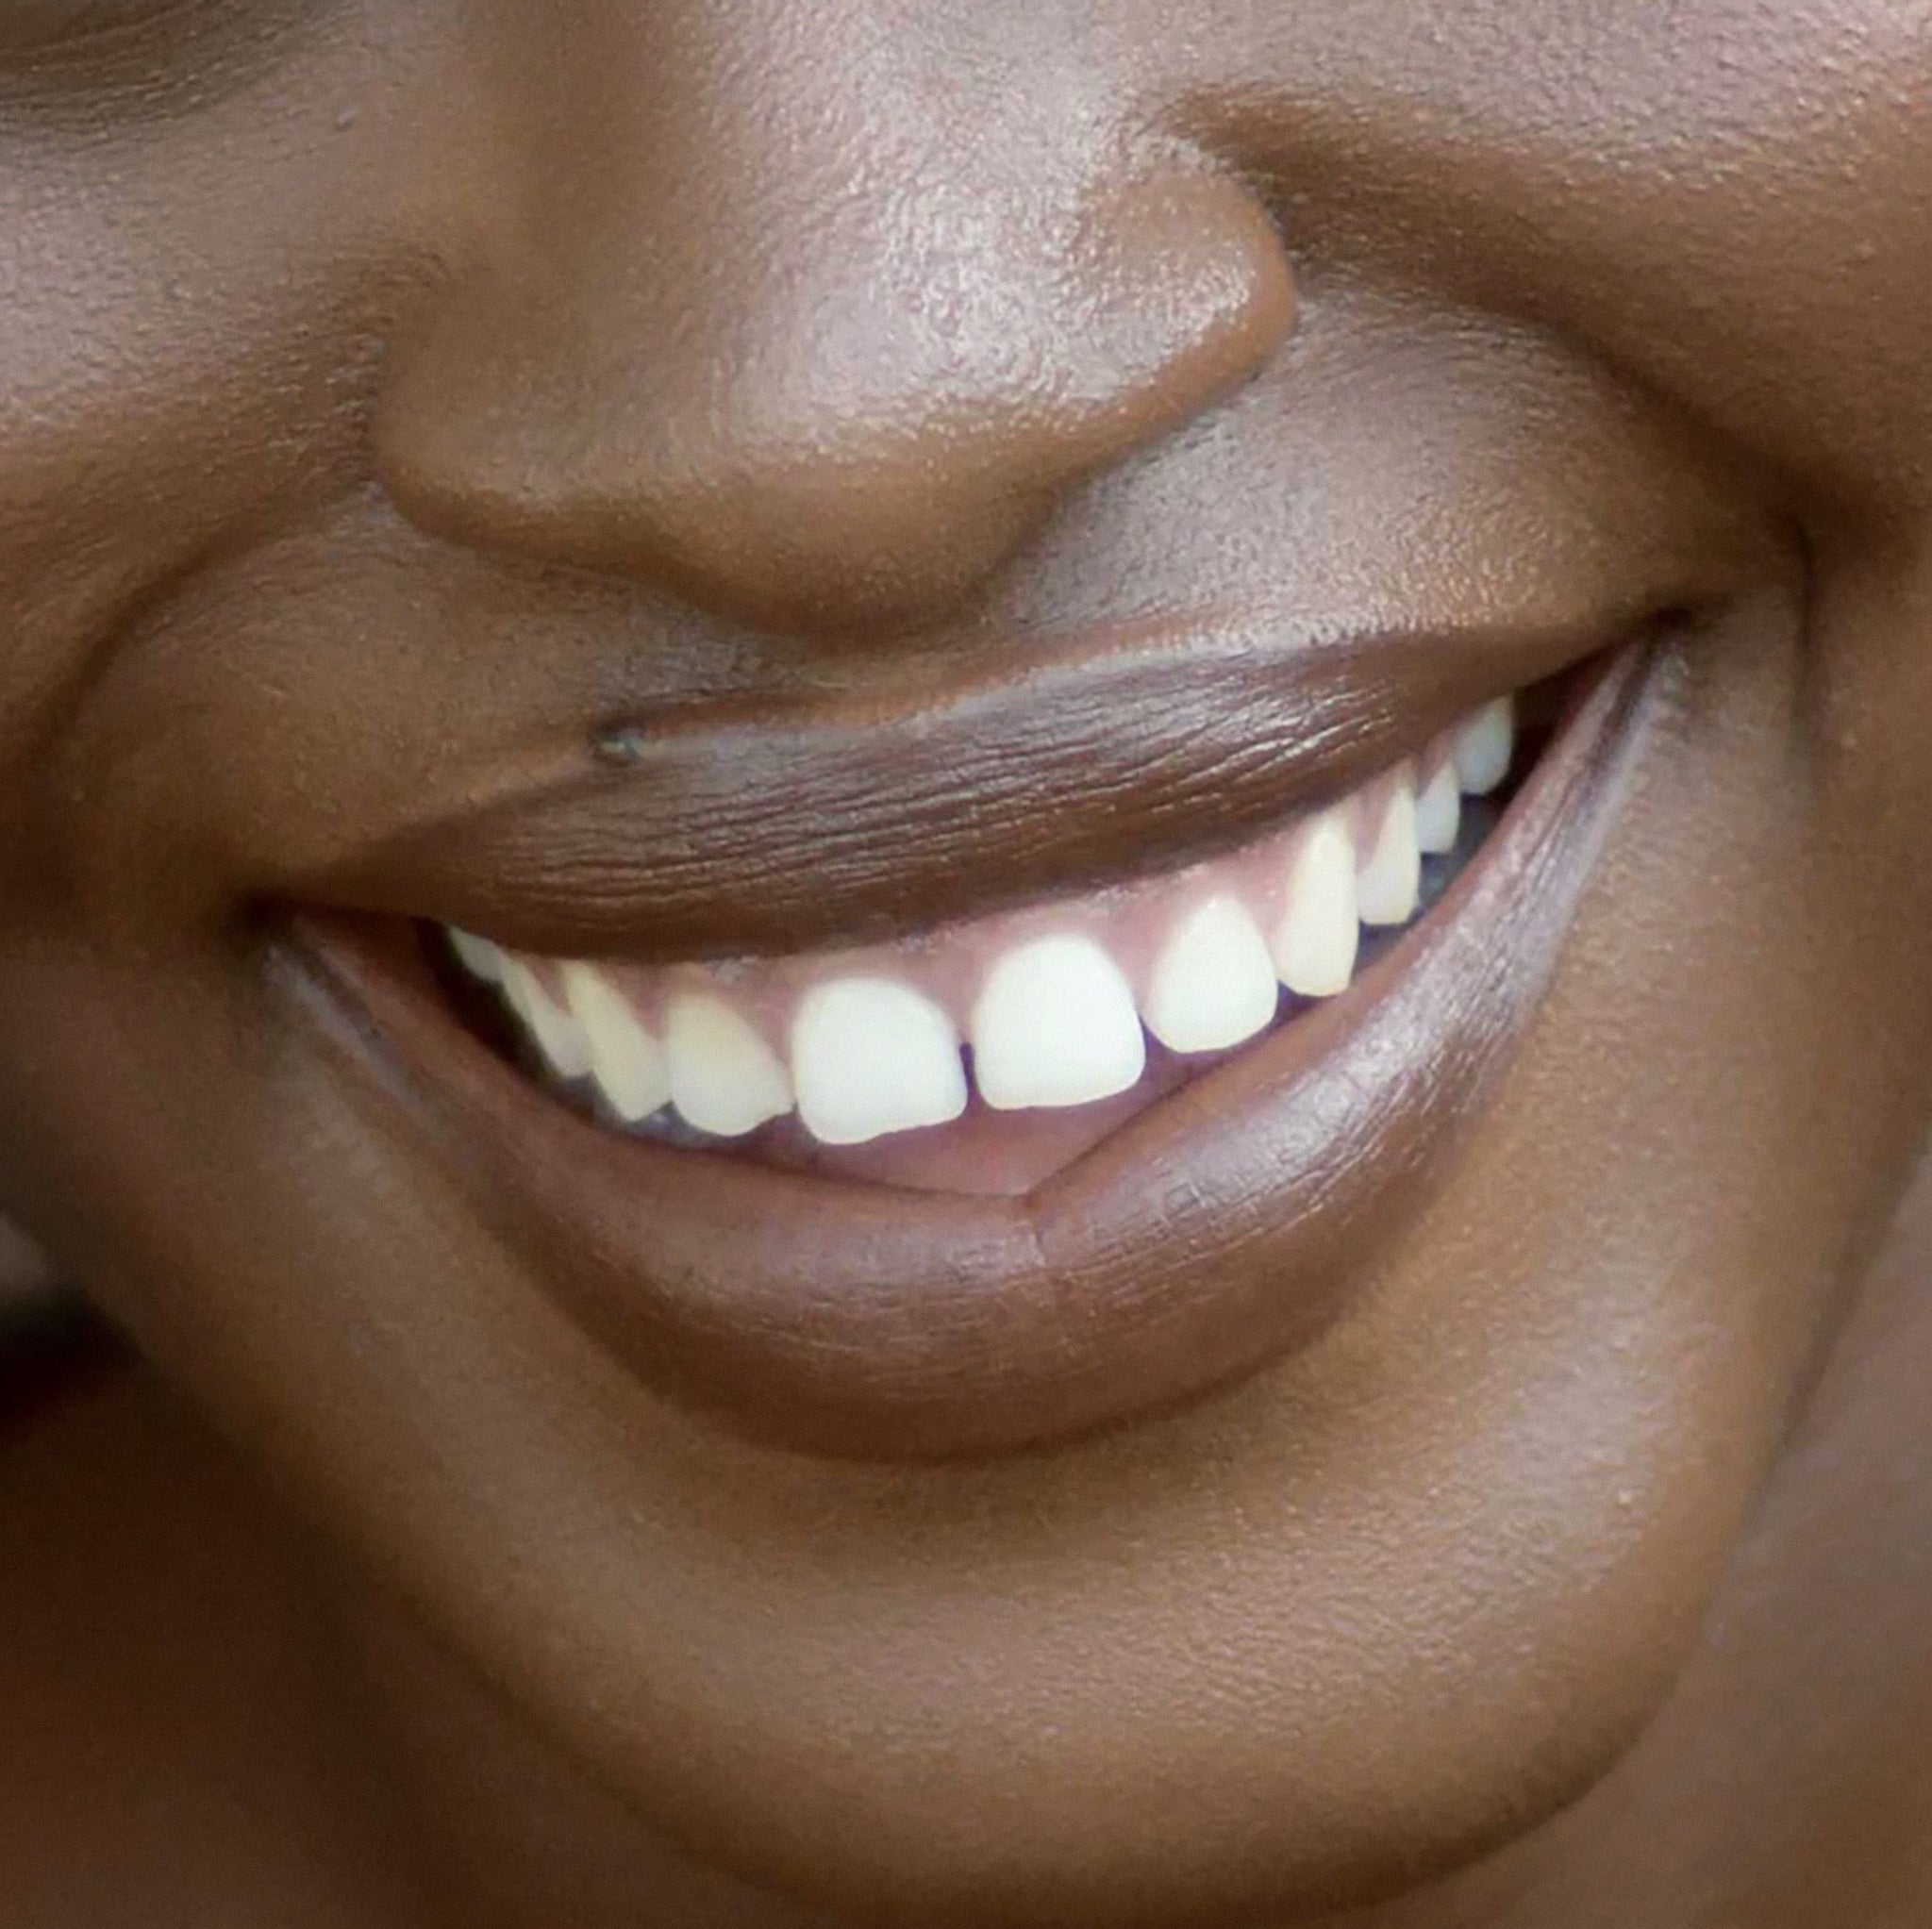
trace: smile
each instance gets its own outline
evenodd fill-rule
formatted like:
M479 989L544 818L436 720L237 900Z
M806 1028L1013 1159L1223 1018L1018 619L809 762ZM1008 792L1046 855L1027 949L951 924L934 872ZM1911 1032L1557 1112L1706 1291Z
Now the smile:
M636 967L522 956L458 929L446 934L462 968L497 993L526 1064L541 1080L612 1126L691 1144L745 1141L774 1160L958 1191L1025 1191L1186 1077L1190 1065L1242 1047L1311 1005L1347 991L1369 942L1407 924L1444 890L1479 845L1494 813L1464 805L1495 794L1509 779L1516 739L1514 697L1502 697L1357 793L1226 855L1174 873L917 934L890 945L730 963ZM1082 1113L1085 1119L999 1123L987 1114ZM973 1113L967 1131L943 1131Z
M575 1322L660 1391L748 1435L822 1455L882 1459L979 1457L1036 1448L1194 1399L1314 1339L1371 1271L1377 1247L1416 1210L1530 1023L1589 878L1654 690L1689 624L1673 612L1542 667L1537 680L1459 707L1407 743L1374 735L1378 757L1356 781L1179 864L848 942L679 956L655 929L647 945L545 946L475 918L373 915L420 876L486 874L472 829L441 873L416 854L368 873L352 906L294 915L283 983L308 1005L325 1044L393 1126L415 1133ZM558 915L541 891L525 891L524 930L550 930ZM747 928L760 916L741 892L715 896Z

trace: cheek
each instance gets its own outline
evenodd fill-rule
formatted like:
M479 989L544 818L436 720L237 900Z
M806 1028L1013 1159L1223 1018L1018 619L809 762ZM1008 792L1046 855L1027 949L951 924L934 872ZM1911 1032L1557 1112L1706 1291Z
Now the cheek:
M1925 854L1932 838L1932 548L1922 526L1874 559L1854 557L1824 579L1815 628L1821 664L1816 712L1805 748L1820 801L1830 881L1843 900L1844 941L1860 943L1877 956L1904 951L1918 965L1912 978L1924 982L1923 947L1911 942L1924 930L1932 874ZM1839 987L1850 1002L1858 1002L1858 985ZM1909 985L1904 992L1907 1011L1914 1001Z
M141 98L25 103L0 128L0 593L8 608L6 715L0 717L0 771L101 638L124 640L157 590L223 542L357 486L367 472L364 421L380 343L428 258L391 131L414 77L400 36L380 59L349 42L293 45L283 58L209 74L177 104L158 80Z
M52 1283L48 1262L39 1249L9 1224L0 1221L0 1325L5 1325L6 1308L37 1305L46 1296Z

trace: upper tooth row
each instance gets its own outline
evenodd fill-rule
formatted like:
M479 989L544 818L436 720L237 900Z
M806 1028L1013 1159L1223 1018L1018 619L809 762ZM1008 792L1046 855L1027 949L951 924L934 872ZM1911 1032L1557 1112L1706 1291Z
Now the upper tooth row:
M1420 785L1405 767L1374 817L1347 802L1305 822L1288 840L1285 873L1262 901L1232 887L1191 898L1153 954L1139 998L1114 953L1090 929L1035 929L992 956L963 1012L964 1031L941 1001L899 976L868 973L824 978L805 988L790 1016L785 1056L720 984L701 978L675 987L654 1029L603 969L582 963L562 964L551 989L529 963L476 937L451 934L467 968L496 985L558 1076L593 1079L604 1100L624 1122L638 1123L672 1105L688 1124L717 1137L739 1137L793 1110L820 1142L849 1145L959 1118L970 1096L961 1043L971 1041L973 1078L985 1104L999 1110L1081 1106L1130 1089L1145 1070L1145 1030L1177 1054L1228 1050L1263 1031L1274 1021L1280 988L1315 999L1341 992L1353 979L1361 925L1401 925L1416 911L1423 854L1448 852L1457 840L1462 794L1485 794L1503 782L1514 751L1513 707L1507 697L1484 708L1454 736Z

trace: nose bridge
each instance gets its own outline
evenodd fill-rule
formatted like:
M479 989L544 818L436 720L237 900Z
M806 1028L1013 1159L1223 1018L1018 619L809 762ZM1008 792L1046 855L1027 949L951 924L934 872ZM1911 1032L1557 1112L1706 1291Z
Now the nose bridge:
M1200 164L1136 157L1089 83L949 39L946 8L902 5L891 21L869 0L724 0L682 8L577 0L549 59L510 75L497 139L509 141L522 192L394 368L380 425L386 478L405 512L458 540L637 575L742 622L799 629L907 620L968 594L1079 480L1186 419L1268 358L1291 324L1293 293L1273 224L1241 189Z

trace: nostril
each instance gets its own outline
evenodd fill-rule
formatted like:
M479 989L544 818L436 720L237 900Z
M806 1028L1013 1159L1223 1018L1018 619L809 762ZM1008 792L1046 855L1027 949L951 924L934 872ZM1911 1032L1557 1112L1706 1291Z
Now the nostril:
M1237 182L1172 163L1036 202L1017 185L1008 205L960 209L957 186L912 207L905 195L837 209L811 239L735 251L721 233L712 268L673 302L608 235L530 262L503 261L445 294L424 337L394 359L380 415L379 450L388 487L404 515L464 544L628 574L738 622L778 630L858 629L913 622L966 600L1079 484L1191 419L1268 362L1293 325L1292 276L1269 217Z

